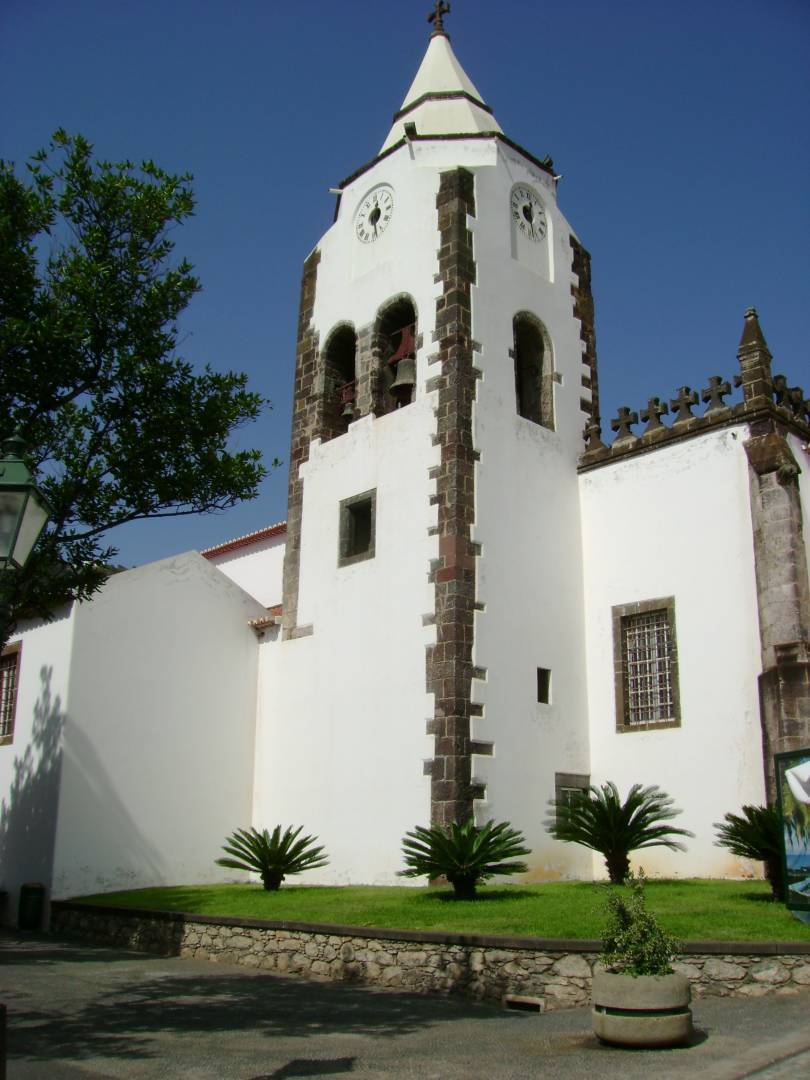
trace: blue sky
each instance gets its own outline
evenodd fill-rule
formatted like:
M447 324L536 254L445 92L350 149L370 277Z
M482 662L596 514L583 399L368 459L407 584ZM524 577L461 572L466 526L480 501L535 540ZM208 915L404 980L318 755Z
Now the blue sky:
M621 403L640 410L652 394L671 399L684 383L701 391L711 374L732 376L745 307L756 306L778 370L809 391L808 334L810 267L810 7L806 0L685 0L675 6L627 0L568 4L452 0L447 25L456 54L509 136L537 155L551 154L560 173L559 204L592 256L602 410L605 428ZM176 234L177 252L192 260L205 287L183 320L182 352L191 361L248 371L252 386L274 401L273 412L238 435L240 445L259 445L267 457L287 458L299 280L303 260L330 224L335 199L327 190L375 155L421 60L429 32L426 0L283 3L276 0L4 0L0 10L0 156L21 163L59 126L86 135L106 159L151 157L168 170L195 174L196 217ZM287 469L272 471L258 499L223 515L136 524L109 534L127 565L210 545L285 518Z

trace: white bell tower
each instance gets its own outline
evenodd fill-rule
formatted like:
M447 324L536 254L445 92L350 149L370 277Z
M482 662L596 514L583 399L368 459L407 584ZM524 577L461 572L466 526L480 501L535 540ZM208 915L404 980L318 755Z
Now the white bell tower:
M302 824L324 842L332 861L318 881L395 882L402 835L414 825L468 818L509 820L532 844L531 878L590 871L590 855L551 843L541 824L557 787L589 773L580 526L576 467L585 425L596 408L596 374L588 258L558 208L551 159L539 160L507 137L453 53L439 2L426 55L377 156L343 182L334 223L306 262L302 286L291 455L282 639L266 652L269 698L262 720L256 794L257 821Z

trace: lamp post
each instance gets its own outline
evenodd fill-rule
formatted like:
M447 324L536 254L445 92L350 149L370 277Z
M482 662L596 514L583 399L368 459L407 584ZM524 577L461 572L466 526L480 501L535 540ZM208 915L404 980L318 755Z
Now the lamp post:
M22 438L16 434L2 443L3 456L0 460L0 578L4 577L4 571L20 571L24 566L50 515L50 508L23 459L25 444ZM10 620L10 606L0 600L0 649L4 643Z

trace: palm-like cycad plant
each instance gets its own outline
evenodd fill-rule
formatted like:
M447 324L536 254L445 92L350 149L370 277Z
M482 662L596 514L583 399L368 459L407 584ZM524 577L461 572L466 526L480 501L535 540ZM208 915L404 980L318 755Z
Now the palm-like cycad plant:
M763 862L765 876L770 885L773 900L781 902L785 900L785 885L782 864L781 848L784 820L775 806L742 806L742 815L727 813L723 822L713 824L718 836L716 845L725 847L737 856Z
M426 875L430 878L445 876L453 887L455 899L475 899L477 885L495 874L509 875L526 872L528 865L519 861L507 861L531 853L522 834L507 822L496 824L491 820L481 827L477 827L471 819L461 824L453 822L446 829L438 826L427 828L418 826L403 837L403 853L407 869L399 872L401 876L413 877Z
M216 859L216 864L225 867L258 873L261 877L264 889L270 891L278 890L285 876L324 866L329 862L322 846L315 846L316 837L308 836L298 838L303 826L294 829L288 826L283 832L279 824L270 835L266 829L260 831L254 828L237 830L228 838L222 849L233 857Z
M674 837L695 835L689 831L665 823L681 812L672 805L673 799L656 786L633 785L623 803L615 783L609 781L600 787L592 786L586 791L572 793L567 799L549 801L555 815L544 822L547 831L557 839L579 844L601 853L604 857L611 884L620 885L629 873L629 852L655 846L664 846L672 850L684 850L686 846Z

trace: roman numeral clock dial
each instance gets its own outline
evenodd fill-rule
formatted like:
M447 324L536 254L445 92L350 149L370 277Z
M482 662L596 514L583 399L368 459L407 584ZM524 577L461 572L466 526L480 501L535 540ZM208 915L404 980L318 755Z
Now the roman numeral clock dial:
M516 186L512 192L510 205L512 218L516 225L524 235L534 241L539 241L545 237L547 229L546 215L538 197L530 188L523 186Z
M371 191L362 201L357 211L355 225L356 233L360 241L364 243L373 243L383 233L390 223L394 208L393 191L389 186L379 186Z

